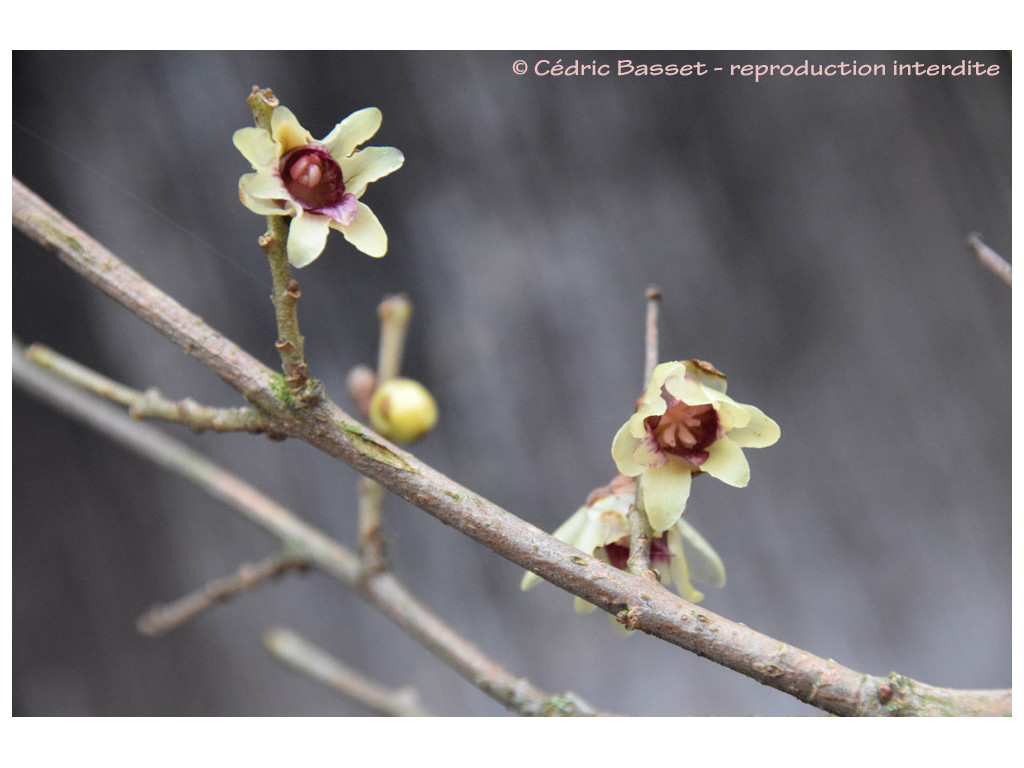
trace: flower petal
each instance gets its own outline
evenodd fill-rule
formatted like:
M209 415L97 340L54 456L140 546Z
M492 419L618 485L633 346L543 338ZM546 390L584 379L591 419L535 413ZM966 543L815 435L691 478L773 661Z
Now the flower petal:
M664 386L668 393L677 399L691 406L713 403L717 400L720 393L706 388L697 380L689 376L673 375L666 380ZM681 370L684 367L680 365Z
M674 527L666 532L667 541L672 557L669 566L671 577L677 591L683 599L695 603L699 602L704 598L704 594L692 586L689 576L689 569L680 536Z
M321 141L335 159L345 158L352 154L355 148L369 139L377 132L382 121L382 115L379 109L372 107L357 111L351 114L340 123Z
M386 253L388 243L386 233L379 221L370 209L363 203L357 201L357 214L350 224L344 225L332 221L330 227L342 232L346 239L359 250L373 257L381 257Z
M715 404L716 411L718 412L722 428L731 434L733 430L745 427L750 421L751 415L746 406L738 403L723 395Z
M587 509L587 522L573 543L580 550L593 556L598 549L621 538L628 533L628 525L623 515L609 515L607 511L603 514L593 509Z
M577 614L589 614L595 610L596 606L586 601L579 597L576 597L574 601L574 609Z
M690 491L692 477L690 467L685 461L673 457L666 466L647 469L643 474L639 483L638 493L642 501L643 507L654 530L660 532L669 528L677 521L684 511Z
M540 576L530 571L526 571L520 583L520 588L522 591L526 591L532 588L538 584L543 580Z
M626 422L620 429L614 437L611 452L613 458L620 473L627 476L636 477L647 468L634 460L634 455L637 445L637 441L630 433L630 422Z
M254 168L258 169L269 165L278 157L279 145L274 141L269 132L263 129L254 127L247 127L235 131L232 138L233 143Z
M581 532L588 522L587 507L584 505L579 508L569 519L553 532L552 536L557 539L566 543L576 546L576 542L579 538Z
M358 212L357 201L355 196L346 192L337 204L329 208L319 208L316 212L327 216L337 223L343 226L349 225L353 220Z
M719 555L711 546L685 518L681 517L673 528L679 534L692 578L698 581L716 587L724 587L726 583L726 574L724 565ZM671 550L671 537L669 542ZM666 535L672 534L671 530Z
M261 195L257 195L249 193L249 187L256 182L257 174L248 174L239 179L239 197L241 201L249 210L261 215L292 215L292 209L288 207L281 201ZM248 180L253 180L251 184Z
M306 213L301 213L293 218L290 224L287 245L288 260L295 268L302 268L316 259L323 251L329 229L328 225L329 217Z
M635 463L647 469L664 466L670 461L669 454L662 449L654 435L650 433L636 443L632 458Z
M361 197L368 184L399 169L404 164L404 155L398 149L391 147L368 147L347 158L340 159L339 164L342 170L346 192L353 194L356 198Z
M750 470L749 465L739 445L732 441L729 435L722 438L708 447L709 458L699 468L712 476L734 487L744 487L748 484L750 477Z
M290 201L291 197L280 178L277 174L267 169L262 169L254 173L243 175L239 181L240 195L262 200ZM281 206L277 205L276 213L281 214Z
M307 145L312 141L312 136L298 121L294 114L287 107L279 106L273 110L271 117L271 130L273 137L280 146L280 156L293 149Z
M643 434L643 420L650 416L664 414L668 406L662 395L662 388L670 377L682 377L686 371L680 363L664 363L655 367L648 386L643 395L640 405L632 419L635 425L633 429L634 436L639 437Z
M660 396L660 391L666 380L671 376L685 376L685 368L683 364L678 362L666 362L656 366L652 372L651 379L648 385L648 392L655 392L656 396Z
M693 359L684 362L688 374L697 380L704 386L724 394L726 390L726 376L709 363Z
M745 404L741 406L750 416L749 422L741 428L734 429L727 437L741 447L749 447L758 448L770 446L779 440L781 433L778 424L768 417L756 407Z

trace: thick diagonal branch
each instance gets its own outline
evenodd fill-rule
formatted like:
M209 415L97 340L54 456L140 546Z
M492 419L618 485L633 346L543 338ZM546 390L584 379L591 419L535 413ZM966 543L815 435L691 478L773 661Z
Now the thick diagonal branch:
M277 431L303 440L346 463L428 513L513 562L614 615L629 617L630 626L661 638L834 714L847 715L931 714L926 708L939 706L947 714L1002 714L1010 709L1010 691L948 691L900 678L897 686L889 678L866 675L794 647L695 606L639 576L616 569L556 539L460 485L358 424L333 402L301 410L290 409L273 394L270 371L127 266L14 179L13 218L16 226L223 378L263 411Z

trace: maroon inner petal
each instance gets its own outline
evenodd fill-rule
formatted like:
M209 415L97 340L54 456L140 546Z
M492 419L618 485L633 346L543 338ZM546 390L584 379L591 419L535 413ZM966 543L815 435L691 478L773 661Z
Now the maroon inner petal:
M609 564L621 570L627 570L627 565L629 554L629 537L624 537L605 546L605 551ZM668 564L672 556L665 537L657 537L651 541L651 565Z
M345 187L341 168L325 148L310 145L290 151L281 160L280 169L283 182L290 195L308 211L315 212L325 208L332 208L340 203L345 193Z
M718 439L720 426L718 415L712 404L691 406L674 398L665 398L669 405L664 414L647 417L644 422L649 432L665 452L679 456L695 466L699 466L710 457L706 449Z

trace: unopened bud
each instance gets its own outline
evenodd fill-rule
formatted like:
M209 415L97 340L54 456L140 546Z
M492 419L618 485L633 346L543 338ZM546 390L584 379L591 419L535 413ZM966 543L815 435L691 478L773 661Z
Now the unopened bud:
M427 433L437 423L438 411L436 401L427 389L420 383L411 379L398 377L387 381L378 388L370 403L369 416L372 426L383 436L395 442L402 443L414 442Z
M356 404L364 419L368 414L371 400L377 385L377 378L375 373L368 367L364 365L357 365L349 372L346 384L350 396Z

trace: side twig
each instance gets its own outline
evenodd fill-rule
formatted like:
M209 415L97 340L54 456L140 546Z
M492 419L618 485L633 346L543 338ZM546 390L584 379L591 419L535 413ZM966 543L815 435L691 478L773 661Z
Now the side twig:
M215 465L209 459L150 425L136 420L29 363L16 344L13 357L14 381L32 394L168 470L177 473L254 524L280 539L287 551L357 592L407 633L486 694L513 711L525 715L591 715L599 713L570 692L551 696L500 666L422 606L390 572L367 574L359 557L231 473Z
M967 238L967 246L980 263L994 273L1008 285L1012 285L1012 265L998 253L982 241L980 233L972 233Z
M378 306L381 331L379 343L377 373L373 379L374 387L379 387L399 375L408 327L412 312L411 304L404 293L385 297ZM362 477L357 487L360 537L360 553L369 573L386 570L385 543L381 530L381 513L386 490L371 478ZM361 415L366 418L372 393L370 389L367 399L366 408ZM362 410L357 386L352 393L354 398ZM358 383L358 373L355 379L350 375L349 384Z
M627 567L630 572L641 575L648 579L657 581L657 574L651 569L650 554L653 531L642 503L642 494L637 494L636 501L629 509L630 535L630 549L627 561ZM650 285L645 293L647 304L645 336L645 357L643 389L647 388L659 357L659 328L658 321L661 290L657 285Z
M228 408L213 408L201 405L189 398L178 401L165 399L158 390L151 388L143 392L114 381L72 360L41 344L33 344L25 350L26 358L79 387L127 408L130 415L138 419L156 419L185 424L198 434L210 429L217 432L246 431L254 434L263 433L266 429L260 413L252 407Z
M926 714L938 707L946 714L1006 714L1013 696L1009 690L955 692L915 682L896 688L888 678L862 674L794 647L687 602L641 577L619 570L560 541L460 485L368 430L328 399L317 408L291 409L275 391L273 373L199 318L136 273L15 179L12 209L15 226L57 255L62 261L173 341L243 394L281 433L299 438L347 464L428 513L519 566L614 615L629 615L632 626L743 674L829 712L842 715ZM379 584L388 573L370 581Z
M645 343L645 360L643 386L645 390L658 363L659 349L659 327L658 323L660 303L662 296L661 289L655 285L650 285L646 291L647 307Z
M417 692L409 686L392 691L367 678L293 631L285 628L276 628L267 632L264 638L265 647L280 661L364 705L387 715L405 717L426 717L430 714L420 707Z
M171 603L153 606L138 619L136 627L140 633L152 637L163 635L217 604L291 570L301 570L307 567L307 562L289 553L268 557L258 563L245 563L232 575L210 581L197 590Z

